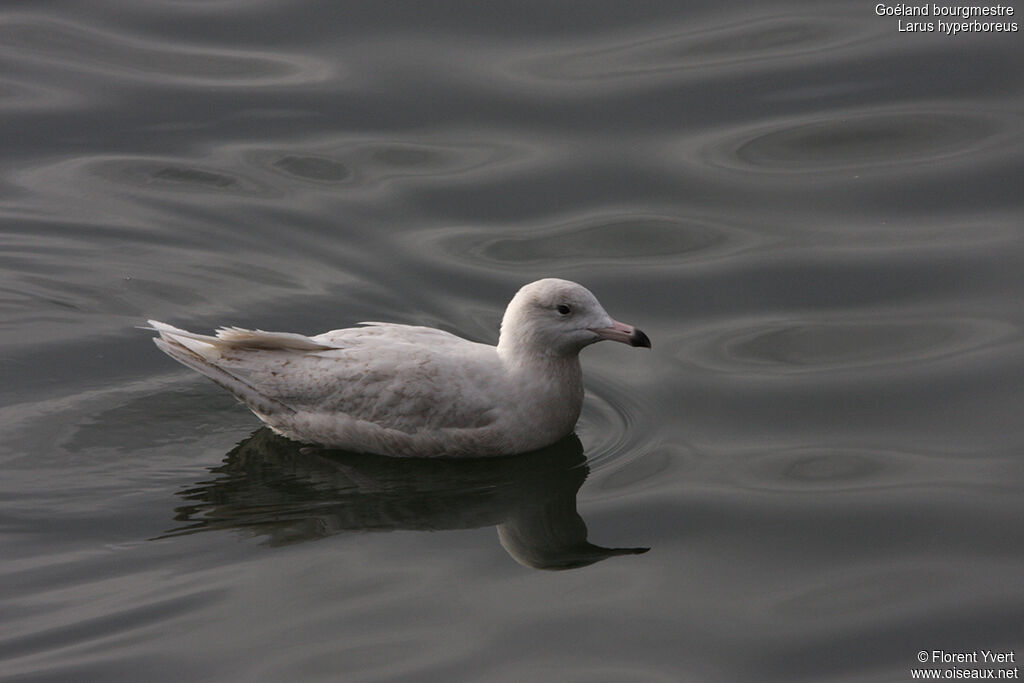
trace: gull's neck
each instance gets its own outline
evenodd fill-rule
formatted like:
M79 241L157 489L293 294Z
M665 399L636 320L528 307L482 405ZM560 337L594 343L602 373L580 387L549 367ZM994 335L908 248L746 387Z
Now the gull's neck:
M582 372L578 352L566 354L524 345L510 344L503 338L497 347L497 354L505 366L513 374L524 373L532 377L531 383L542 383L560 392L582 395Z

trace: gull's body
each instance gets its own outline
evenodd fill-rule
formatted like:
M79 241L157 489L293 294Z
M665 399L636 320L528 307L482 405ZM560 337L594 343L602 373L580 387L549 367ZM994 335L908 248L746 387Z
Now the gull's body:
M523 287L507 307L498 346L475 343L437 329L386 323L371 323L312 336L226 328L214 336L199 335L155 321L149 322L160 335L154 341L163 351L229 390L275 431L298 441L380 454L410 456L494 456L523 452L546 446L572 432L582 406L583 388L578 352L588 344L607 338L649 348L650 342L641 331L612 320L589 291L578 284L549 278Z

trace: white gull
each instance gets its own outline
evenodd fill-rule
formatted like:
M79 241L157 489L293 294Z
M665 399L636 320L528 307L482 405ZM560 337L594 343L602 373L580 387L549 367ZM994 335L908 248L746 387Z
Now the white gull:
M649 349L650 341L642 331L612 319L589 290L571 281L549 278L523 286L510 302L503 317L497 346L472 342L440 330L425 327L373 322L312 336L221 327L214 336L200 335L150 319L157 346L176 360L201 373L232 393L275 431L294 440L357 451L400 456L501 456L545 447L572 432L580 413L584 391L578 353L584 347L605 338Z

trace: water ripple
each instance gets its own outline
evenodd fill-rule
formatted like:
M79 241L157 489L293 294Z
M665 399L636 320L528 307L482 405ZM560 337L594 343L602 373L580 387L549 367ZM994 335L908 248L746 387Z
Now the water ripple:
M911 455L907 453L877 451L865 449L797 447L777 450L747 459L742 470L741 479L749 479L744 486L751 489L799 492L822 490L834 492L840 490L869 489L891 483L899 476L911 469Z
M477 175L524 156L522 150L508 143L461 138L457 140L405 138L399 137L379 138L368 136L343 139L329 138L271 147L249 147L240 153L251 165L270 171L277 176L304 183L339 185L364 188L399 179L430 178L447 178L467 174Z
M581 416L576 427L576 431L584 445L584 451L592 467L614 459L626 451L632 425L634 421L634 413L621 403L621 397L613 391L605 391L588 387Z
M561 51L524 59L511 67L543 80L576 82L616 80L636 85L650 79L692 71L695 77L705 78L709 69L740 65L747 70L787 59L815 57L870 39L881 31L877 22L861 21L848 17L795 15L750 18L694 28L691 24L682 31L652 37L650 29L626 39L619 32L602 44Z
M675 352L678 358L721 373L768 376L809 374L830 372L898 369L903 372L919 365L951 358L1008 340L1018 335L1016 327L1006 322L977 318L921 318L876 316L855 318L847 316L840 319L815 318L749 320L710 327L683 340Z
M62 22L48 18L25 15L7 16L0 26L0 55L13 60L31 60L54 64L70 70L92 72L106 76L146 81L158 78L165 85L173 83L195 87L208 86L280 86L313 83L336 77L335 68L308 56L219 48L197 47L159 41L150 36L128 36L123 33L110 33L94 27Z
M190 157L97 154L81 156L19 169L9 179L12 184L24 188L29 194L74 195L73 200L78 203L82 186L99 180L146 193L160 193L180 200L189 194L198 193L281 199L298 184L312 188L344 188L364 192L376 189L392 181L403 180L409 181L470 176L477 182L481 176L528 155L521 148L495 142L460 140L379 139L364 137L346 139L328 138L276 145L222 144ZM110 195L109 188L96 188L96 194Z
M47 87L39 84L13 80L0 77L0 111L7 112L14 112L68 108L80 103L81 98L65 89Z
M913 566L894 570L863 569L856 573L848 572L847 576L833 577L804 585L773 599L772 611L785 618L821 619L836 614L843 614L847 618L866 617L877 623L880 614L910 610L929 599L935 589L935 584L954 584L960 581L956 573L928 571L919 564Z
M271 166L290 176L312 181L334 183L343 181L351 177L351 171L343 164L335 160L321 156L307 155L287 154L273 161Z
M567 265L614 265L634 268L640 266L661 266L676 267L682 262L722 257L748 247L758 240L753 234L732 226L726 226L709 217L679 216L664 212L646 211L638 207L629 210L612 208L559 220L552 224L478 227L452 227L418 233L417 241L438 259L448 262L455 259L469 265L520 273L547 273L566 270Z
M76 178L71 187L81 187L82 181L97 180L111 182L140 191L179 194L196 192L256 196L273 194L271 186L228 169L229 164L209 159L198 161L187 159L163 158L151 155L140 156L114 155L91 155L67 160L22 171L16 183L28 188L68 188L64 182L54 182L63 179Z
M766 124L762 121L691 138L684 142L680 154L692 163L752 173L800 176L800 181L831 178L841 172L870 169L875 174L905 172L911 168L931 169L932 162L963 156L1010 153L1015 147L1006 148L1020 124L1017 118L991 111L982 113L978 109L960 110L933 104L879 111L877 107L869 110L857 109L818 113L798 119L789 116Z
M645 418L654 412L631 387L597 372L589 372L588 376L587 391L581 416L576 428L582 442L589 466L593 474L605 472L600 481L624 468L641 471L646 474L621 475L626 478L643 479L656 476L669 466L664 453L657 451L660 443L650 440L656 429ZM614 484L606 488L610 490L617 488ZM626 485L621 480L618 487Z

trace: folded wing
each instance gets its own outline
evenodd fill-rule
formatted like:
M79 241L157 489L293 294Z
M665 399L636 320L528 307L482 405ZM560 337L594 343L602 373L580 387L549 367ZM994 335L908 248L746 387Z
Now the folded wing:
M153 341L175 359L209 377L262 415L271 416L284 413L341 414L384 427L411 433L424 429L481 427L493 420L495 386L501 379L480 371L466 372L494 348L472 343L436 329L374 323L364 327L339 330L312 337L295 334L228 328L219 330L216 336L198 335L154 320L149 323L161 336Z

